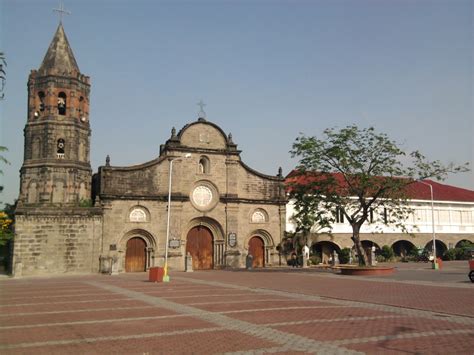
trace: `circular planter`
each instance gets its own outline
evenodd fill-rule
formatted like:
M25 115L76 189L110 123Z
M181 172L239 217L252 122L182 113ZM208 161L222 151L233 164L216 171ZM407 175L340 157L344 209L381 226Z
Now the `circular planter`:
M360 276L379 276L390 275L394 273L395 272L395 268L391 267L342 267L340 268L342 276L343 275Z

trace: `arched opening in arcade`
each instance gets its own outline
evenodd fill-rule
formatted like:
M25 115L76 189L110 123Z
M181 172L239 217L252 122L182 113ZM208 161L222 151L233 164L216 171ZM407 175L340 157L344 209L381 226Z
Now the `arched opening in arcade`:
M468 240L464 239L456 243L455 248L461 248L465 247L474 248L474 243Z
M374 251L374 255L376 259L378 255L379 255L381 250L380 246L376 243L370 240L362 240L361 243L364 250L368 258L369 263L372 264L374 260L372 260L372 251ZM355 255L357 255L357 251L355 247L353 245L352 249Z
M213 269L214 265L214 258L213 254L214 246L214 238L212 233L210 229L202 225L198 225L190 229L187 235L186 244L186 255L191 255L192 261L193 270L204 270Z
M321 241L313 244L311 248L312 254L318 256L323 264L330 264L333 259L334 255L334 250L338 255L340 252L340 247L336 244L332 242L328 241Z
M436 240L436 257L440 257L440 259L447 250L447 246L442 241L438 240ZM429 241L425 246L425 250L426 250L431 254L432 254L433 248L433 241Z
M260 236L254 236L250 238L248 245L248 254L252 256L252 267L255 268L264 267L265 265L265 244L263 240Z
M404 258L417 252L417 249L415 245L409 241L405 240L400 240L394 243L393 242L392 248L396 256Z

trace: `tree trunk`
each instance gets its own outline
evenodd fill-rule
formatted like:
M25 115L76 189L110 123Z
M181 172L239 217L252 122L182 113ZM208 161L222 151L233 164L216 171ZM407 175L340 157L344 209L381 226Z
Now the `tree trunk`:
M359 265L362 266L367 266L369 263L367 255L364 248L363 247L361 241L360 242L359 230L358 226L354 225L353 226L353 235L352 239L356 248L357 253L359 257L358 256Z

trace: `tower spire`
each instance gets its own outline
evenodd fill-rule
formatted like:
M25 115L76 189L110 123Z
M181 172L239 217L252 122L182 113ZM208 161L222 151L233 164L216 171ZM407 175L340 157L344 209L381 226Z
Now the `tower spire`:
M63 27L62 23L60 22L41 65L38 71L43 75L49 74L68 75L76 76L75 75L80 72L72 50L70 46Z

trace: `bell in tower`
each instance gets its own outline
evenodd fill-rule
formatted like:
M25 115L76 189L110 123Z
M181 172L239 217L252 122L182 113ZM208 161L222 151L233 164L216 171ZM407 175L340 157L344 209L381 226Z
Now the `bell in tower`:
M91 169L89 155L90 144L89 105L90 81L89 77L81 74L61 22L58 27L39 69L31 71L28 82L28 115L24 133L24 160L21 170L21 181L19 201L20 205L76 205L82 200L89 200L91 195Z

